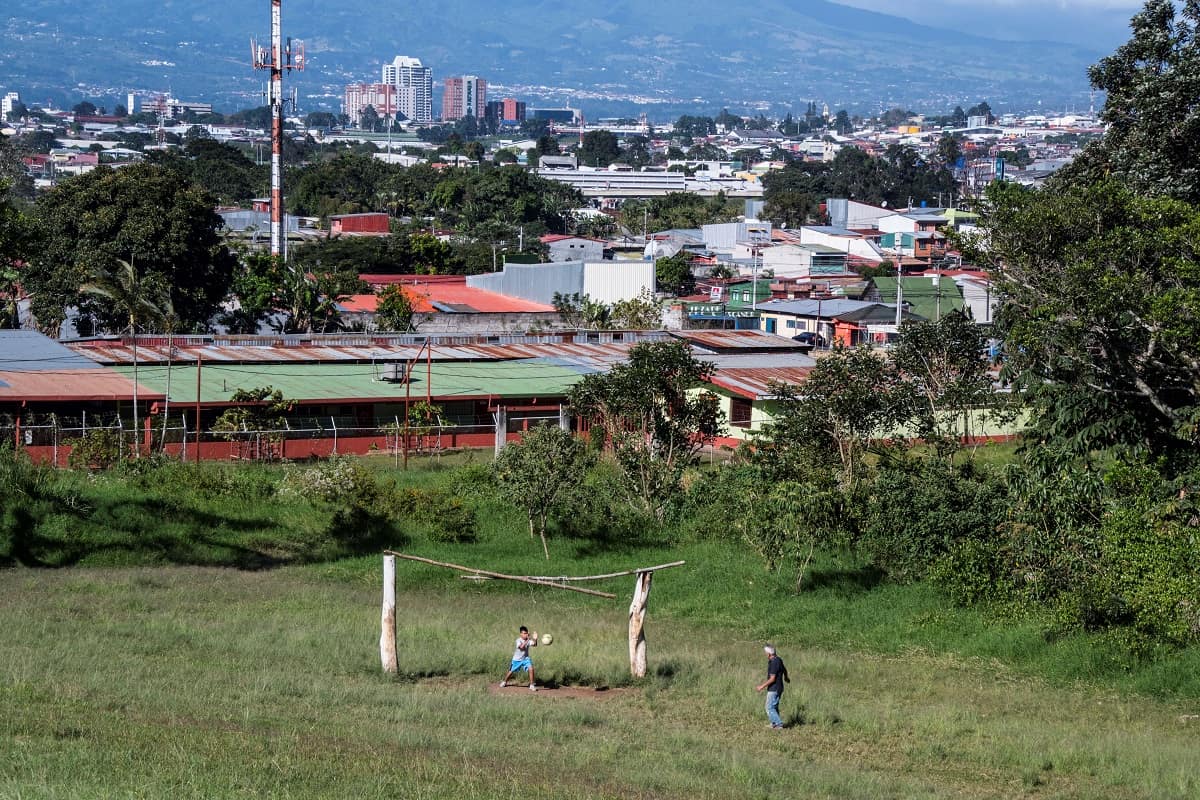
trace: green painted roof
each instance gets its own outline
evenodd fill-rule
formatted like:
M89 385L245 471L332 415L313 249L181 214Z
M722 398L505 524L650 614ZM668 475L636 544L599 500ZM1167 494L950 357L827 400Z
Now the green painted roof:
M409 390L413 397L424 397L427 392L436 399L491 397L537 398L563 396L582 377L581 370L542 361L508 361L504 362L433 362L428 382L425 363L414 365L410 385L381 381L382 365L325 363L313 364L203 364L200 401L205 404L219 404L229 402L234 392L268 386L280 390L288 400L322 402L355 400L402 401ZM196 403L196 364L182 364L171 367L171 403ZM167 366L141 366L138 371L138 383L154 391L166 393ZM132 365L111 368L132 377Z
M944 315L965 308L960 288L951 278L944 277L940 279L940 287L936 287L930 277L878 277L873 279L882 303L895 304L897 297L897 280L901 281L903 288L903 298L912 313L932 321L937 319L939 311L939 301L938 294L940 289L940 313Z

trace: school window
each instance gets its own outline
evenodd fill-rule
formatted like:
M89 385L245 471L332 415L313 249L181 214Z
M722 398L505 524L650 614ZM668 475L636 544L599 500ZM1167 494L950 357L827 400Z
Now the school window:
M792 319L786 320L786 327L790 329L795 329L797 326L796 320Z
M750 427L752 416L752 405L751 401L740 398L732 398L730 414L730 424L737 427Z

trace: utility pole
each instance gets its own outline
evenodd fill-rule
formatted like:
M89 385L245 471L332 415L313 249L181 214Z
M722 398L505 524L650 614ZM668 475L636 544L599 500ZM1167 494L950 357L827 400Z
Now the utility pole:
M284 117L283 72L303 71L305 63L304 47L301 42L294 52L290 37L285 46L282 34L281 11L282 0L271 0L271 46L269 50L252 41L253 64L256 69L270 70L270 80L267 98L272 117L271 138L272 143L270 212L271 216L271 255L286 258L286 234L284 229L283 190L283 129Z

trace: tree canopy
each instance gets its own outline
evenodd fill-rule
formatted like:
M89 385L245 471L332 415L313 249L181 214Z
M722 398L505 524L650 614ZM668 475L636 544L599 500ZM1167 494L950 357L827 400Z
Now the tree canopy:
M121 330L128 322L105 303L81 294L79 287L98 271L112 270L119 259L133 264L140 279L156 281L169 291L169 299L184 329L204 330L231 285L236 261L218 234L222 223L215 211L213 197L172 168L142 163L115 170L105 167L61 183L36 201L35 220L40 242L22 279L33 296L33 310L42 328L56 333L69 308L78 307L82 329Z
M1119 178L1138 192L1200 202L1200 165L1194 155L1200 142L1200 110L1195 101L1200 64L1200 3L1195 0L1179 3L1168 0L1150 0L1131 21L1132 35L1129 41L1088 70L1093 87L1108 93L1100 118L1108 127L1104 138L1089 145L1082 156L1063 172L1061 179L1077 183L1091 183L1110 175Z

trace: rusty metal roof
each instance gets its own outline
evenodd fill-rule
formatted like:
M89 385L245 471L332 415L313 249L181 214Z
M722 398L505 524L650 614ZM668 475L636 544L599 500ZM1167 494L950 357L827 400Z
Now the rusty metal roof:
M0 401L72 402L131 400L134 392L132 380L92 361L39 332L22 330L0 330ZM144 389L139 385L139 396L148 400L162 399L162 395Z
M167 348L165 339L157 338L150 340L140 340L137 349L138 364L194 363L201 358L206 363L362 363L423 360L427 357L422 344L302 345L275 343L262 345L252 344L185 343ZM599 343L549 342L480 343L435 345L429 348L428 358L434 362L457 361L501 361L543 358L605 364L623 359L640 338L631 335L630 341ZM96 340L70 343L69 347L76 353L98 364L121 365L134 363L131 343L115 340Z
M696 347L714 352L731 351L798 351L803 349L801 345L789 338L756 330L687 330L683 331L672 331L671 335L687 341Z
M778 383L798 385L803 382L811 371L811 367L752 367L750 368L727 368L716 371L710 380L713 385L726 390L737 396L752 400L772 399L777 395L771 388L771 383Z
M133 396L133 381L113 370L101 367L79 370L70 369L29 371L0 371L0 401L61 402L131 401ZM153 401L163 399L164 395L146 388L139 380L139 401Z

